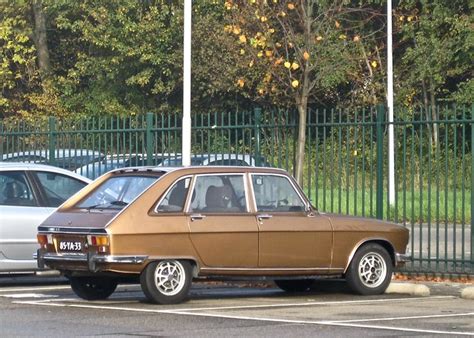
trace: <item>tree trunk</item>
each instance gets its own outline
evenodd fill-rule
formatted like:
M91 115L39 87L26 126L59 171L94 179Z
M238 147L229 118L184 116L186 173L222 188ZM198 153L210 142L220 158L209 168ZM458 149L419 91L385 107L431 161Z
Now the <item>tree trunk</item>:
M427 123L427 127L430 139L430 144L432 148L434 147L432 125L431 123L432 119L430 112L430 108L429 104L428 93L426 88L426 84L424 79L422 79L421 82L422 85L423 99L424 110L426 118Z
M303 181L303 172L305 152L306 138L306 128L307 108L307 104L308 100L307 96L303 96L302 98L297 100L297 106L299 117L298 139L296 159L296 173L295 177L298 183L298 184L302 185Z
M42 0L32 0L32 8L34 20L34 31L33 35L36 48L37 49L38 63L41 77L44 79L48 77L51 69L50 62L49 51L47 43L46 19L43 11Z
M310 83L309 78L309 62L306 58L304 65L304 69L302 77L302 89L296 97L296 102L299 116L297 149L296 160L295 177L299 185L303 185L303 174L306 140L306 124ZM313 9L314 3L311 1L307 1L303 14L304 28L304 40L306 46L310 46L312 39L314 39L312 31Z
M430 91L431 115L432 121L434 121L438 120L437 112L436 107L435 90L433 84L433 80L431 80L430 83ZM436 149L438 146L438 132L439 126L437 123L433 123L432 129L433 131L433 136L432 134L434 148L435 147Z

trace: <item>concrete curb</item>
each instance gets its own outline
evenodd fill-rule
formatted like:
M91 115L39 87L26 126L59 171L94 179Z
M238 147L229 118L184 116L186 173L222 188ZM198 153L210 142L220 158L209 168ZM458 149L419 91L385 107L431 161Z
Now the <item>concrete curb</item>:
M467 287L463 289L461 293L461 298L466 299L474 299L474 287Z
M430 295L430 290L427 286L422 284L406 283L402 283L392 282L390 284L385 292L387 294L408 294L414 296L416 296L425 297Z

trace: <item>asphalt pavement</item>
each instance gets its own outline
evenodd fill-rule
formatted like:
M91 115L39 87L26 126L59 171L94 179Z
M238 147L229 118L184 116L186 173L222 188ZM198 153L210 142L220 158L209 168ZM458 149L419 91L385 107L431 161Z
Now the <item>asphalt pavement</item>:
M474 300L461 298L462 291L474 285L457 283L430 283L396 282L405 285L425 285L430 291L428 296L420 296L398 293L375 296L361 296L352 294L343 281L337 280L332 281L324 280L316 282L311 291L297 294L288 294L276 288L270 283L222 283L216 282L194 283L189 300L185 303L169 306L156 305L148 303L138 285L123 285L107 300L90 302L78 298L73 294L65 280L60 278L4 277L0 278L0 320L1 336L128 336L132 335L147 336L258 336L362 336L439 335L474 335Z

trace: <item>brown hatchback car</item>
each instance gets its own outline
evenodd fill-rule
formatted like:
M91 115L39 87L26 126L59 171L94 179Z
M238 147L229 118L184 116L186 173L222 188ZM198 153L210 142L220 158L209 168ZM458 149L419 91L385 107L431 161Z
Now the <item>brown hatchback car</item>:
M272 279L282 289L289 292L307 290L317 276L343 276L354 291L361 294L382 294L390 282L393 268L409 259L405 252L409 235L408 230L402 226L372 219L324 214L314 209L292 177L281 169L245 167L189 167L185 168L135 168L116 170L103 176L69 199L39 227L38 240L41 247L37 253L38 264L59 270L69 278L72 289L79 297L90 300L105 299L113 293L118 283L128 279L140 281L144 293L151 302L166 304L182 302L187 297L193 278L259 278Z

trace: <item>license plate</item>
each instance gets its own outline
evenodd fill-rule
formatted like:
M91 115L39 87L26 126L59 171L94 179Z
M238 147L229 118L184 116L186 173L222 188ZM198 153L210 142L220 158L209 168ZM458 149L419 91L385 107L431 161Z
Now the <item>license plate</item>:
M83 246L81 241L60 241L59 244L59 251L77 252L82 251Z

